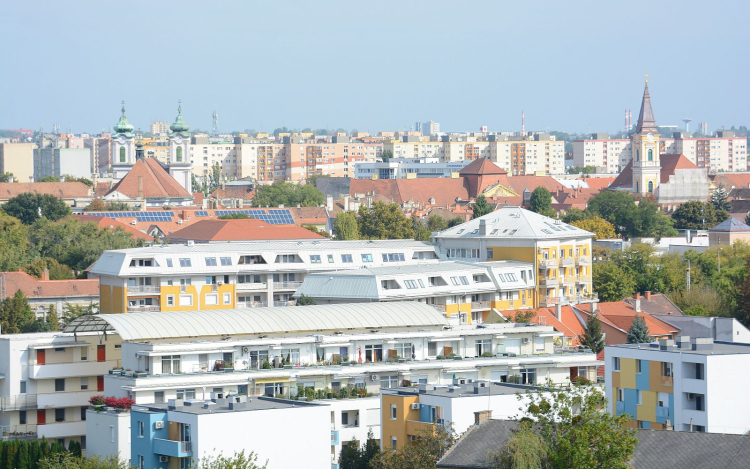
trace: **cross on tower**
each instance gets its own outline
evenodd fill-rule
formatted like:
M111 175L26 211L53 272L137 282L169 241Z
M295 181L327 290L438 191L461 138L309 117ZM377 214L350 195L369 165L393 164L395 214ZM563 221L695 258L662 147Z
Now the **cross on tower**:
M647 72L644 76L645 78L645 83L648 84L648 78L649 76Z

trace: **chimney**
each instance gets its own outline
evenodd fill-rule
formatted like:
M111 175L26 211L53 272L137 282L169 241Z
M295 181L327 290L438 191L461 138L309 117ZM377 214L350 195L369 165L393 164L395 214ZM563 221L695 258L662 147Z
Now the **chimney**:
M487 235L487 231L486 220L480 218L479 231L480 236L485 236Z
M49 271L48 269L44 269L44 270L41 274L41 280L44 281L48 281L50 280L49 275Z
M346 194L343 199L343 205L344 211L349 211L349 203L350 195Z
M678 337L677 338L677 344L679 349L686 349L690 350L692 346L690 338L690 336L682 335Z
M593 302L592 304L591 302L591 312L592 314L596 314L597 310L597 302Z
M641 302L640 295L637 295L637 296L634 303L634 308L636 312L641 312Z
M640 293L638 292L635 293L635 297L636 301L638 299L640 299Z
M475 425L479 425L486 420L491 419L492 417L492 411L490 410L484 410L480 411L474 412L475 420Z
M562 321L561 316L561 307L562 307L560 303L557 303L555 306L555 316L558 321Z
M333 210L333 197L330 195L329 194L326 198L326 209L328 212L332 212Z
M644 295L647 300L651 299L651 291L646 291Z

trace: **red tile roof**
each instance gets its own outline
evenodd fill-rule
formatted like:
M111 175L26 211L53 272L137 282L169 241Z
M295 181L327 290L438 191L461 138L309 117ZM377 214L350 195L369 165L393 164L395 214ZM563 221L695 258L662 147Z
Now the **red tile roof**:
M311 224L324 224L328 222L328 216L325 207L290 207L289 210L296 223L300 225Z
M605 319L624 331L629 331L636 314L634 307L623 300L618 302L609 302L599 303L597 307L597 315ZM679 331L677 328L660 320L657 316L656 317L643 311L636 313L644 319L649 330L650 335L656 337L674 337Z
M551 192L558 190L563 186L560 183L550 176L541 176L525 175L523 176L513 176L508 178L510 185L514 191L520 195L522 195L525 189L532 191L539 186L547 188Z
M447 206L455 203L458 198L462 200L468 200L470 195L463 178L419 178L415 179L400 179L396 180L400 197L403 202L412 201L427 205ZM434 198L434 203L429 202Z
M44 194L53 195L56 197L65 199L76 198L89 198L93 197L93 193L88 186L80 182L33 182L25 183L16 182L12 183L0 183L0 200L6 200L17 196L23 193Z
M6 296L10 296L21 290L25 296L30 299L39 298L55 298L97 296L99 295L99 279L53 280L40 280L22 271L17 272L4 272L0 273L3 279L5 286Z
M126 232L130 233L134 239L143 239L147 241L153 241L153 237L127 224L121 222L113 218L95 215L72 215L71 217L78 220L80 222L89 222L94 223L101 229L107 229L114 230L119 228Z
M311 239L324 239L324 237L304 228L294 225L274 225L254 219L243 219L209 220L203 219L168 236L172 240L219 241L280 240Z
M186 191L161 165L155 158L148 158L144 159L138 159L131 169L108 193L119 192L131 198L138 198L141 196L139 188L139 181L141 181L140 186L142 190L144 198L154 198L158 199L167 198L192 198L191 194Z
M589 178L582 178L589 187L587 189L583 189L583 191L592 191L597 193L607 188L616 178L614 177L591 177Z
M670 176L675 174L677 169L696 169L698 168L683 155L679 154L663 154L659 156L661 165L660 176L660 183L668 183ZM613 189L617 188L624 189L632 189L633 185L632 168L632 159L609 187Z

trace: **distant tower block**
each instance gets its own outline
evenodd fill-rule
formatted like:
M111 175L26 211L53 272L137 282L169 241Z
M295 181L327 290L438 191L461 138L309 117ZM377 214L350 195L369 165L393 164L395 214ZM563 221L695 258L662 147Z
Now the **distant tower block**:
M689 123L693 120L689 118L683 118L682 120L685 124L685 131L688 132L689 132Z
M526 135L525 130L525 113L522 109L522 127L521 132L522 136L524 136Z
M216 111L214 110L212 114L212 119L213 123L212 128L212 134L214 135L218 135L219 133L219 128L218 115Z

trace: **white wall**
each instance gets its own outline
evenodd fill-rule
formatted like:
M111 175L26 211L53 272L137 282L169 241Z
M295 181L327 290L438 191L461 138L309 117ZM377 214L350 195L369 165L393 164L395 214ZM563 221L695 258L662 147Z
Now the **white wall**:
M90 456L99 456L103 458L119 456L120 460L129 463L131 456L130 426L131 416L130 412L117 413L110 411L97 412L89 409L86 414L86 454Z
M237 411L209 414L193 414L171 411L168 418L170 422L190 423L193 433L193 457L197 459L218 454L221 451L226 457L243 450L247 452L254 451L258 456L258 462L263 463L268 460L268 469L306 468L317 469L330 469L331 459L330 446L330 408L325 405L304 405L299 407L248 411Z
M747 371L750 360L750 354L733 354L731 355L720 355L706 356L706 411L708 423L707 431L713 433L743 434L750 431L750 403L747 398L747 390L750 386L750 375Z

